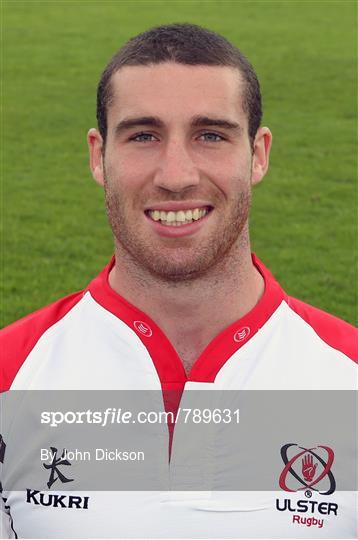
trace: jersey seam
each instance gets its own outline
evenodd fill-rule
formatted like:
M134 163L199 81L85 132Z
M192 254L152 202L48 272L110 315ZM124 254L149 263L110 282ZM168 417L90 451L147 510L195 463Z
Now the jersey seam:
M23 362L16 373L10 385L9 390L11 390L18 377L23 369L25 369L26 363L34 352L37 347L44 341L48 338L49 333L51 337L55 337L60 331L67 332L66 326L63 330L62 327L65 324L64 321L71 317L78 306L84 301L85 295L82 295L74 306L68 311L59 319L48 327L39 337L31 349L28 353Z
M319 335L315 328L298 313L289 303L289 299L284 299L284 301L289 310L296 316L306 325L312 330L319 340L321 342L328 348L341 354L347 359L350 361L355 363L353 358L347 355L347 354L337 347L335 347L329 343Z

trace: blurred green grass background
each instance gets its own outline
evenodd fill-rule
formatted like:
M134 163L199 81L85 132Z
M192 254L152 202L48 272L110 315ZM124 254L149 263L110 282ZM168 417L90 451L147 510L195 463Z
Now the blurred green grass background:
M128 38L152 26L173 22L194 22L221 33L238 45L255 66L261 82L264 101L264 123L273 130L274 140L270 171L264 182L255 189L251 222L253 247L289 293L351 322L356 323L357 287L356 255L357 251L357 118L357 35L356 31L357 5L354 1L122 1L6 1L2 2L3 73L2 102L3 107L1 172L2 188L2 326L73 291L84 288L106 263L112 254L112 241L103 206L103 194L91 179L88 167L86 131L95 124L95 95L98 78L109 58Z

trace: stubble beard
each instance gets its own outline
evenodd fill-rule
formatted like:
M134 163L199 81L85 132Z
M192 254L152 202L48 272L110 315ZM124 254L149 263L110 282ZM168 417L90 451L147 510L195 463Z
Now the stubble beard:
M125 202L125 194L113 188L111 180L105 175L105 199L108 218L114 237L117 260L125 262L126 267L139 276L149 276L157 280L173 284L193 281L213 272L220 273L220 268L225 269L235 256L234 252L240 251L240 246L248 243L248 219L251 201L251 190L249 183L247 188L239 193L236 200L231 203L230 212L226 212L226 217L217 229L199 245L189 237L185 239L181 237L175 246L171 238L172 244L164 247L147 240L137 231L135 223L131 225L127 217L128 213ZM238 186L247 184L238 179Z

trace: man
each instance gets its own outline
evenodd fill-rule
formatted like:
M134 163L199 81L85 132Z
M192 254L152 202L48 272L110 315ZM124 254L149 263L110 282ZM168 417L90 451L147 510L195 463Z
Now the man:
M112 59L99 82L97 108L98 128L88 131L91 171L96 181L104 188L107 211L115 242L115 257L86 290L61 300L12 325L3 331L4 357L1 364L1 390L162 390L165 410L177 410L188 398L189 390L327 390L351 390L355 388L356 331L346 323L288 296L260 261L251 255L248 222L252 187L261 181L267 171L272 137L268 128L261 126L261 99L259 85L252 67L240 51L222 37L194 25L182 24L154 28L130 40ZM286 476L294 470L288 453L293 441L282 441L283 471L272 490L247 491L240 484L230 488L222 480L228 460L222 457L229 446L220 446L225 437L217 437L214 444L197 439L206 486L194 490L91 492L83 496L81 484L74 483L70 496L58 471L56 496L45 488L14 490L15 466L11 464L11 434L4 428L2 447L4 535L23 537L244 537L355 536L355 500L350 491L334 492L331 467L333 450L328 447L326 461L312 450L323 440L311 440L312 448L302 450L303 484L307 487L305 500L298 487L290 489ZM158 467L166 467L168 446L171 454L170 474L197 460L196 451L177 426L168 432L158 431L158 453L164 457ZM311 488L318 479L318 467L325 469L319 475L331 484L324 492ZM177 404L169 401L166 392L177 391ZM280 488L285 500L272 492ZM191 452L180 458L187 444Z

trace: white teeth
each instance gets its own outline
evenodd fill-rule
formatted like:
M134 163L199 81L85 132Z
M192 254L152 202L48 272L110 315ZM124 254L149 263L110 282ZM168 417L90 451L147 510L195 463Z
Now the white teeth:
M184 210L186 211L180 210L176 212L172 211L168 211L150 210L149 213L150 217L155 221L160 221L164 224L170 226L179 226L193 222L193 220L196 221L204 217L208 212L208 208L194 208L196 209Z
M176 220L176 216L174 212L173 211L169 211L166 216L166 221L170 223L171 222L177 221Z

